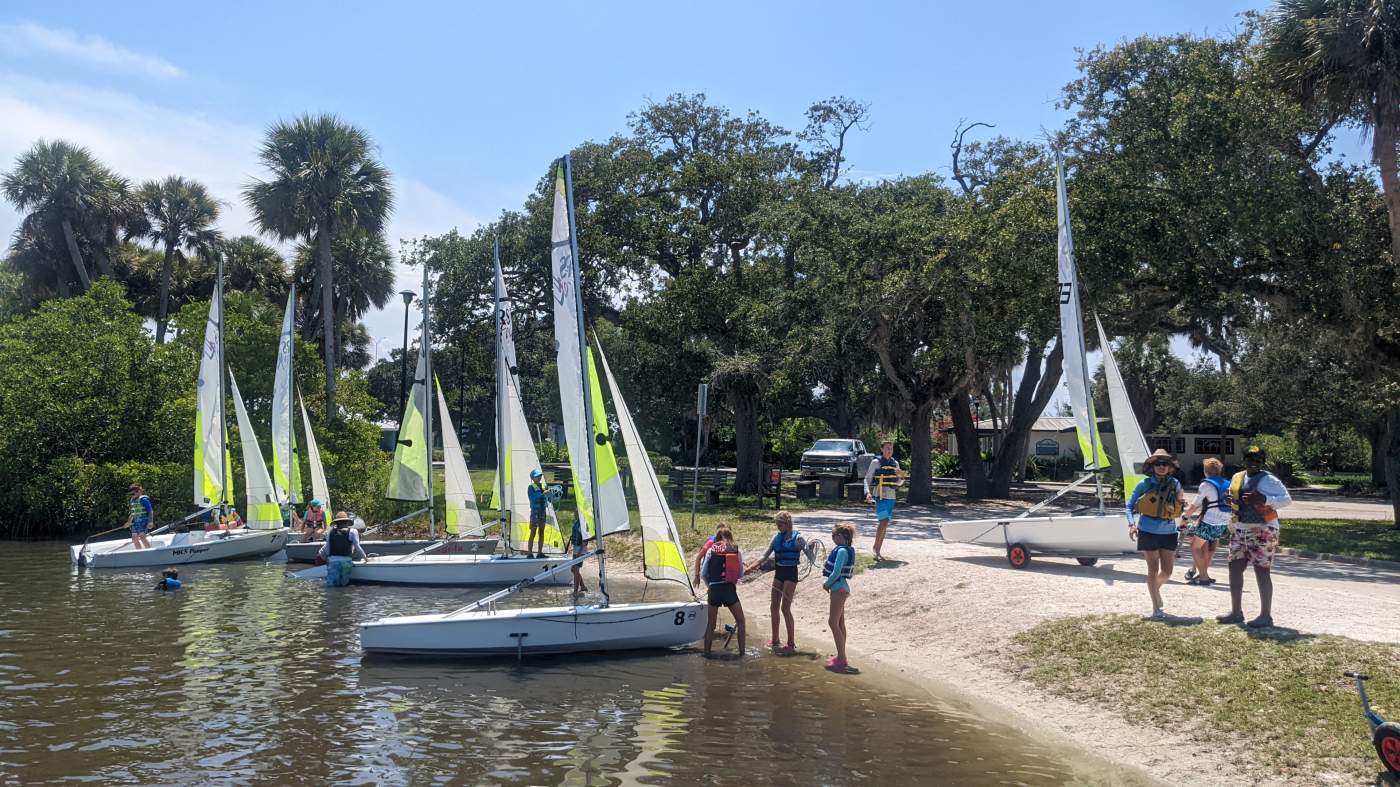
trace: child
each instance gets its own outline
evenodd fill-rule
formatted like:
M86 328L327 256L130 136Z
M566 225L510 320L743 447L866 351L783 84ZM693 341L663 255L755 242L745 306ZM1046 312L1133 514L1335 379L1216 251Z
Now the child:
M774 558L775 572L770 600L770 613L772 636L768 643L769 647L787 653L795 653L795 622L791 607L798 580L797 574L802 552L806 547L806 540L793 529L793 519L790 513L783 511L776 514L775 521L778 530L759 562L764 563L770 556ZM779 616L780 610L787 632L786 646L780 648L779 631Z
M849 579L852 575L856 556L852 543L854 536L854 527L848 523L834 525L831 536L835 544L823 568L823 587L830 593L829 624L835 643L837 654L827 661L827 669L838 672L848 671L846 652L847 631L844 610L850 594Z
M183 586L178 577L178 570L173 567L168 567L162 571L163 577L154 588L161 591L173 591L178 590Z
M571 531L570 542L572 549L572 556L576 558L587 555L589 551L585 542L582 517L576 517ZM581 564L577 563L571 567L573 582L573 594L576 599L588 591L583 581L581 571ZM541 549L543 545L543 536L541 532Z
M736 586L743 573L742 557L729 526L721 525L698 554L695 563L695 581L698 586L703 577L708 586L708 619L704 639L704 656L710 657L718 609L722 606L728 608L735 619L738 638L739 655L743 657L746 644L746 623Z
M549 497L543 485L543 473L539 468L530 470L530 483L528 491L530 514L526 553L527 557L532 555L536 558L544 558L543 547ZM537 536L539 547L535 547ZM575 585L582 584L580 579Z

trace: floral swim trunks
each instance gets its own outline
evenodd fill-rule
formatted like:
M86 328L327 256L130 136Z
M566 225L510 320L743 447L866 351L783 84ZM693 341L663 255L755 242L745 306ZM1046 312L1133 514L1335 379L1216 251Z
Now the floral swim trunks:
M1279 532L1276 528L1255 527L1235 531L1230 544L1228 557L1229 561L1246 560L1248 565L1265 568L1271 568L1279 546Z

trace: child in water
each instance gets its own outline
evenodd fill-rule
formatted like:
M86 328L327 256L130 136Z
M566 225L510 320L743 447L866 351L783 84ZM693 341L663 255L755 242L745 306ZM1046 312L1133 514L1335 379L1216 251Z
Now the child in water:
M713 536L709 538L696 557L694 569L696 586L703 580L708 586L708 620L705 633L703 655L708 658L711 654L714 631L719 607L726 607L734 617L737 631L740 657L744 655L746 643L746 622L735 584L742 578L743 568L742 555L730 528L726 525L720 525Z
M182 583L178 578L178 570L172 567L163 570L162 574L162 578L157 584L155 589L162 591L173 591L178 590L182 587Z
M838 672L848 671L846 652L847 633L844 607L850 595L849 579L853 574L856 554L853 547L854 527L848 523L834 525L831 536L835 544L823 568L823 587L830 593L829 626L832 632L837 652L827 663L827 669Z

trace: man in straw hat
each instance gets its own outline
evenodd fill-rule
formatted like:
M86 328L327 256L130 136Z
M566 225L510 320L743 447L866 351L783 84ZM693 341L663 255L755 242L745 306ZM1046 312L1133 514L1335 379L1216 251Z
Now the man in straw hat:
M1291 496L1282 482L1263 467L1266 460L1265 452L1259 446L1251 446L1244 455L1245 470L1234 475L1228 491L1234 517L1230 525L1229 571L1231 600L1231 612L1216 618L1221 624L1239 624L1245 622L1242 606L1245 566L1253 566L1260 597L1260 615L1246 624L1250 628L1262 628L1274 625L1271 614L1272 590L1271 567L1279 545L1279 521L1277 509L1291 503Z
M326 561L326 571L325 584L328 588L349 585L353 558L368 559L361 546L358 533L352 526L354 520L347 512L341 511L335 514L331 529L318 555Z
M1160 588L1169 581L1174 568L1175 551L1178 545L1178 520L1184 508L1184 489L1172 473L1179 467L1176 458L1163 449L1158 449L1142 464L1147 477L1138 483L1126 505L1131 535L1136 539L1138 550L1144 554L1148 569L1148 588L1153 607L1150 619L1160 621L1167 619Z

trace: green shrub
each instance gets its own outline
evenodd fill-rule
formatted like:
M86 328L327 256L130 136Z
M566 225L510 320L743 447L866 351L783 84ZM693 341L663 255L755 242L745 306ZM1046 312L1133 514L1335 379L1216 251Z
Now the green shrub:
M647 452L656 474L668 474L674 469L674 462L669 456L654 452Z
M960 458L956 453L935 452L932 457L932 473L934 478L962 478L962 471Z
M1266 452L1267 469L1286 483L1294 484L1298 482L1297 474L1301 467L1296 436L1291 433L1280 435L1258 435L1248 444L1258 446Z

